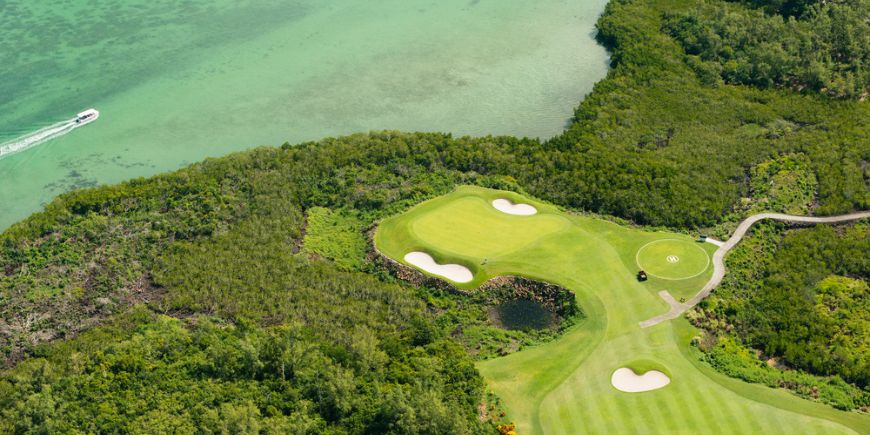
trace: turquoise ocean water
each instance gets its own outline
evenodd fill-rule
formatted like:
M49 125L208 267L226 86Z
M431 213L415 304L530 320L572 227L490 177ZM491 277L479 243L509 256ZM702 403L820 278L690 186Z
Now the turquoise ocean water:
M594 24L607 0L282 0L120 0L0 1L0 155L37 131L61 125L83 109L94 107L102 113L96 122L76 129L49 131L51 139L19 152L0 156L0 230L29 215L62 191L175 169L201 159L261 145L276 145L371 130L441 131L462 135L505 134L546 138L561 132L576 105L607 72L607 53L594 40Z

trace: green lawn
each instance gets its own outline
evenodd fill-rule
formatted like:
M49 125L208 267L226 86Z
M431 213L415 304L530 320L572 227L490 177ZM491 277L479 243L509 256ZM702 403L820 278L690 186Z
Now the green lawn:
M662 239L653 241L640 248L636 255L636 262L639 268L645 270L648 274L662 279L679 280L690 278L704 273L710 265L710 257L698 243L675 239Z
M447 253L493 259L508 256L544 237L568 227L570 223L566 218L553 214L542 214L524 217L512 216L496 210L488 201L476 196L463 196L448 202L421 215L411 223L411 232L424 244L436 246L443 252Z
M870 433L870 417L842 412L792 396L787 392L741 382L717 374L691 357L689 343L694 331L683 318L642 330L637 322L669 310L656 293L664 288L678 298L697 292L713 271L703 253L712 254L716 246L694 242L692 237L678 234L640 231L602 220L566 214L554 207L510 193L473 187L463 187L450 194L422 204L401 215L384 221L374 238L382 253L400 261L409 250L429 251L437 260L468 264L475 273L475 280L466 287L473 288L492 276L507 274L527 276L562 285L574 291L588 318L553 342L497 359L482 361L478 366L493 391L499 395L521 433L643 433L667 431L673 433ZM658 366L671 375L671 383L663 389L644 393L620 393L610 385L610 374L619 367L636 365L638 361ZM680 280L654 278L641 284L635 280L639 250L644 246L663 245L651 253L652 262L664 256L662 277L690 276L707 263L700 275ZM500 197L537 206L540 214L529 217L510 216L490 209L489 202ZM677 264L666 261L671 254L679 257Z

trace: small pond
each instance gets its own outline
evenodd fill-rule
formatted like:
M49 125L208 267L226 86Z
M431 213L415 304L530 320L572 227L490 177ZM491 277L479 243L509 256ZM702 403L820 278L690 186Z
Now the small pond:
M494 322L505 329L512 330L539 329L544 329L552 326L555 322L555 315L544 307L541 303L529 300L521 299L503 302L491 308L491 315Z

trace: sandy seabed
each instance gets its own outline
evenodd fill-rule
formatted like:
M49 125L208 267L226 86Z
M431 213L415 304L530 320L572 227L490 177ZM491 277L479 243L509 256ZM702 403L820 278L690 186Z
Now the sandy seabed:
M439 264L428 254L423 252L415 251L409 253L404 256L404 260L408 263L423 270L432 274L437 275L458 283L466 283L472 281L473 277L473 273L466 267L458 264Z

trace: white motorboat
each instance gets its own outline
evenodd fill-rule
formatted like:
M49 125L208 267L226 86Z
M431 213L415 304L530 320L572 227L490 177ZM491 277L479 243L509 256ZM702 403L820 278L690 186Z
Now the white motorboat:
M91 108L77 114L75 121L79 126L95 121L99 116L99 112L95 109Z

